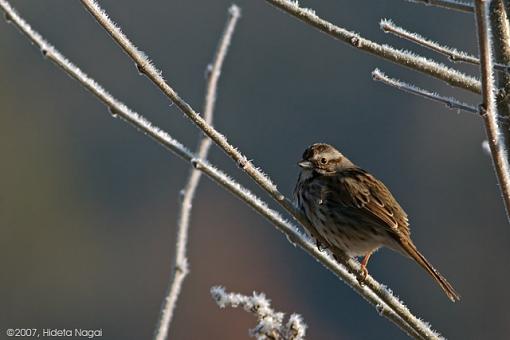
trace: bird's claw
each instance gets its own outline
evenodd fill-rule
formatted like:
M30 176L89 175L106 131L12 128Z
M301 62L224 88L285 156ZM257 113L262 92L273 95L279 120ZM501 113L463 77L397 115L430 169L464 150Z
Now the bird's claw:
M326 249L319 240L316 240L316 245L319 251L321 252L325 250Z
M364 286L366 279L368 275L368 271L366 267L362 266L361 265L360 271L357 276L358 284L359 282L360 286Z

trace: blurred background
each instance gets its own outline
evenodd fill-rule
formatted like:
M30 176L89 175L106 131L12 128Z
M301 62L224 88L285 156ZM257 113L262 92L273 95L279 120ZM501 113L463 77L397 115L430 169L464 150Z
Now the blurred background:
M422 269L410 261L387 250L379 251L368 266L373 277L388 285L417 314L451 339L507 339L510 331L509 290L502 288L509 279L510 232L490 158L481 149L485 134L481 119L373 82L370 73L376 67L390 75L478 105L479 98L444 83L350 48L261 1L237 0L243 12L221 77L214 125L270 176L285 194L291 194L298 172L296 163L305 147L314 142L329 142L343 151L350 159L386 182L409 215L415 243L434 265L451 281L464 298L453 305ZM0 21L0 265L0 329L21 327L103 329L103 339L151 339L172 269L176 221L179 209L178 193L187 179L188 165L122 121L113 117L93 96L48 61L11 25ZM193 209L189 251L191 273L186 280L170 333L172 339L243 339L256 321L242 310L220 310L210 297L209 287L220 284L233 291L250 294L254 290L268 294L276 310L300 313L308 325L309 339L406 339L405 335L306 253L292 246L272 225L207 178L203 178ZM33 27L114 95L194 150L199 131L144 77L78 2L59 0L36 1L18 0L14 5ZM110 1L100 3L138 47L146 52L181 96L197 110L202 109L206 65L211 61L232 0ZM326 19L375 40L415 51L446 63L447 59L383 33L378 26L382 17L443 43L477 54L476 34L472 15L392 0L380 1L300 1ZM267 198L218 148L212 146L210 159L256 192ZM477 75L478 68L455 64L456 68Z

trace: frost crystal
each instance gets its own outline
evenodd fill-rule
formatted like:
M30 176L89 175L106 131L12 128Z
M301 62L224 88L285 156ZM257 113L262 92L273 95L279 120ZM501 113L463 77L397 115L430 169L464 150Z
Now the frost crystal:
M300 340L304 339L307 326L303 321L301 316L297 314L293 314L289 317L288 322L284 325L284 313L274 311L271 307L270 300L266 298L265 294L253 292L253 296L248 296L236 293L227 293L224 287L220 286L215 286L211 288L211 295L221 309L230 306L235 308L240 307L256 316L258 323L255 327L249 330L249 335L257 339L264 340L274 339L285 340Z

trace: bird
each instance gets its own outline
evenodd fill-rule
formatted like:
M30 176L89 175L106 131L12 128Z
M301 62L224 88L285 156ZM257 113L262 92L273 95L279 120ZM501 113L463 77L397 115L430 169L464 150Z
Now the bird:
M370 256L381 247L387 247L415 261L434 279L451 301L460 301L460 296L451 285L430 263L419 251L411 239L410 227L407 215L384 183L353 163L333 146L323 143L317 143L307 147L298 163L300 171L294 191L294 197L296 206L309 222L305 227L306 232L316 242L318 249L325 248L330 250L337 261L346 257L361 257L361 275L358 279L361 285L368 273L367 266Z

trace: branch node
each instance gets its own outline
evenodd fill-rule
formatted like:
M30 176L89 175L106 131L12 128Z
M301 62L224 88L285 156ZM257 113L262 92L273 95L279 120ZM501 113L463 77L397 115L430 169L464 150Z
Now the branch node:
M506 88L499 88L496 93L496 98L498 102L502 101L506 101L508 98L508 92Z
M174 273L177 275L183 275L181 274L187 275L189 272L189 265L187 261L185 260L184 260L174 266Z
M108 110L112 117L113 118L117 118L119 113L117 109L116 109L112 106L108 106Z
M198 169L202 169L203 167L200 160L201 159L193 158L190 162L193 167L198 170Z
M376 309L379 315L382 316L384 314L385 310L385 306L381 304L377 304L379 305L376 305Z
M145 75L144 76L148 74L146 72L144 66L140 65L142 64L136 63L135 64L135 65L140 76L141 75Z
M210 80L209 79L211 75L213 70L213 66L212 64L208 64L205 69L204 72L204 77L206 80Z
M238 167L244 170L246 170L246 167L247 169L249 163L248 160L247 160L243 158L244 159L240 159L237 163Z
M350 40L350 42L354 47L359 48L360 48L362 44L361 43L361 39L360 41L359 37L352 37Z
M478 109L479 113L481 117L486 118L487 116L487 110L484 104L479 104Z

